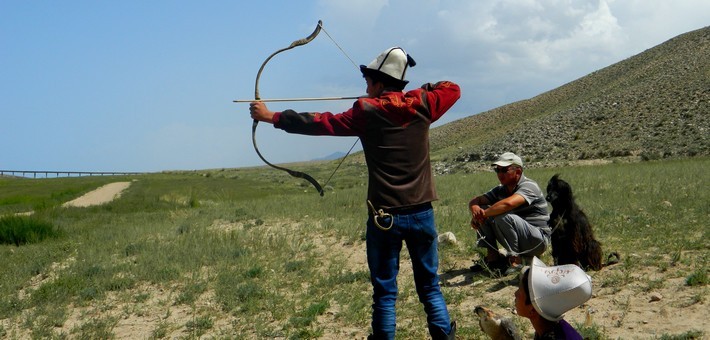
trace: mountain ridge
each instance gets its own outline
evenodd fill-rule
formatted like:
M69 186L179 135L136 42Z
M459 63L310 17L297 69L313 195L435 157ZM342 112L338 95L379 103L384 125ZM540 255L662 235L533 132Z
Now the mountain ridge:
M617 159L639 159L643 160L710 155L710 111L708 104L710 97L710 26L682 34L645 51L539 95L466 117L432 129L430 133L432 161L438 172L470 171L486 167L500 153L511 151L521 155L531 166L545 166L568 162Z

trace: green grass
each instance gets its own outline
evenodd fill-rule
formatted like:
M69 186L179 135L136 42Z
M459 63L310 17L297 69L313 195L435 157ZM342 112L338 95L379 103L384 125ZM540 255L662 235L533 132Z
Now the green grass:
M126 180L126 178L117 176L101 177L90 176L88 177L62 178L36 179L0 177L0 215L11 213L15 213L48 209L75 198L102 185L117 181Z
M362 166L347 166L335 176L325 197L319 197L307 183L264 168L153 174L132 178L0 179L0 212L13 213L29 208L37 211L31 218L1 217L35 230L34 221L47 221L52 230L62 230L62 237L46 237L0 245L0 271L4 283L0 287L0 333L41 337L114 338L118 323L128 317L142 317L152 322L146 334L159 339L178 336L314 338L335 334L347 338L365 334L369 328L371 289L365 263L354 263L351 257L363 251L366 179ZM668 287L667 278L682 277L694 293L685 303L695 305L706 302L709 237L705 223L709 214L710 193L703 189L709 181L710 159L697 159L526 170L526 175L543 183L556 172L573 184L578 201L592 218L597 236L607 251L619 251L623 258L616 270L594 279L602 289L621 289L643 279L636 289L639 294ZM439 232L454 231L461 245L440 250L441 272L465 269L477 255L466 209L467 200L497 184L492 172L441 176L436 178L440 200L434 204ZM489 302L484 288L470 286L442 288L463 337L482 336L469 312L456 307L474 301L485 301L497 308L512 308L512 296ZM415 338L426 337L425 318L411 280L401 282L398 304L398 335ZM111 181L136 179L120 199L105 205L85 208L60 208L61 203ZM613 325L603 327L593 323L584 333L604 338ZM332 163L305 169L320 179L328 175ZM652 267L664 277L645 277L637 273ZM189 318L179 319L180 311L189 309ZM86 313L77 321L76 313ZM619 298L621 306L629 301ZM689 269L682 274L677 268Z
M707 268L705 267L698 269L689 275L686 280L686 284L689 286L703 286L708 284L710 282L708 281Z
M30 243L36 243L46 239L60 236L61 232L54 227L50 222L44 221L34 217L18 216L9 215L7 216L0 216L0 244L11 244L18 246Z
M657 339L662 340L685 340L702 339L704 334L701 331L697 330L692 330L679 334L675 335L671 335L665 334L659 337L657 337Z

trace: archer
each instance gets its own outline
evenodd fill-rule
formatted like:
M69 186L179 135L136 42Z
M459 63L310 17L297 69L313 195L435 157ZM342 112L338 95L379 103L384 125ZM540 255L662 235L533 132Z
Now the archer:
M429 332L433 339L454 339L457 324L451 320L439 285L437 235L431 202L437 199L429 157L429 127L455 104L461 95L459 86L447 80L435 84L427 83L416 89L404 92L406 84L405 75L407 68L415 65L414 60L399 46L384 51L367 66L361 65L360 69L367 85L367 97L357 99L349 110L336 114L328 112L310 112L298 113L292 110L270 111L263 101L250 102L251 119L272 124L276 127L290 133L309 135L358 136L363 147L369 173L367 202L369 206L366 237L368 265L373 288L372 339L393 339L395 332L395 303L398 291L396 281L399 265L399 256L403 241L407 244L414 270L414 276L417 292L426 312Z

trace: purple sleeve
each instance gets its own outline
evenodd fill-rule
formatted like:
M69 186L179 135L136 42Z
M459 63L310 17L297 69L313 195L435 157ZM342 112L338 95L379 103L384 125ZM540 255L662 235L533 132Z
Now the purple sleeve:
M557 333L556 339L576 340L581 340L583 339L579 333L568 323L563 319L559 321L559 330L561 330L561 332ZM558 334L561 333L563 334Z

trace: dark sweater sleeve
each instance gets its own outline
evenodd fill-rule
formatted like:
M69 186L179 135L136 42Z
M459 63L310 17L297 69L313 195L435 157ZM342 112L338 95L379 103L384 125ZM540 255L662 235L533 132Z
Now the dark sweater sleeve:
M353 108L347 111L339 114L333 114L329 112L303 112L299 113L292 110L286 110L281 112L277 112L274 116L274 127L281 129L287 132L306 135L321 135L344 136L358 136L359 132L363 130L364 121L357 119Z

